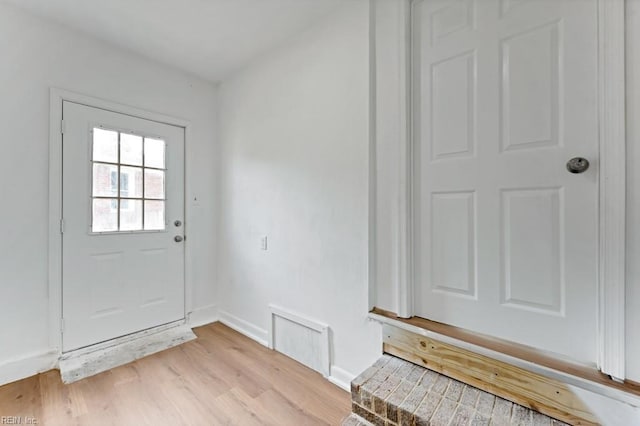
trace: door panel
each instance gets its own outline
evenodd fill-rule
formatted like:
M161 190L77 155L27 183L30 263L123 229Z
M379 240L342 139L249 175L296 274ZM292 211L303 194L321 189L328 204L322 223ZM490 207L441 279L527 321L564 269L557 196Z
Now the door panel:
M459 295L465 295L475 298L477 294L476 279L476 263L475 192L432 193L432 207L431 242L432 264L430 280L433 284L435 290L443 292L452 292Z
M414 311L420 316L502 338L587 362L596 362L597 196L598 127L597 102L597 6L595 0L424 0L414 3L414 95L416 147L416 282ZM576 155L590 160L592 167L583 174L568 174L565 163Z
M564 305L564 278L562 273L563 239L563 190L559 188L502 190L502 246L501 261L503 269L501 296L501 303L523 309L539 309L548 313L562 314Z
M560 60L559 21L511 36L501 42L501 53L503 73L502 82L501 116L503 125L501 137L503 150L522 149L529 149L545 146L557 146L559 142Z
M63 350L68 351L104 341L184 318L184 243L174 241L174 236L183 234L182 223L178 228L172 223L176 220L184 221L184 129L177 127L64 101L63 114L66 129L63 138L63 313L64 321Z

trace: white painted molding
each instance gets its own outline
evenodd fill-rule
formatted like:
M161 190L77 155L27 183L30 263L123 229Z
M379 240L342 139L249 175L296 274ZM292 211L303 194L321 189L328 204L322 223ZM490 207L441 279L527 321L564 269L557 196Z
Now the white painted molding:
M48 287L49 309L49 347L60 355L62 346L61 326L62 310L62 236L60 232L60 221L62 217L62 147L63 137L61 133L62 112L64 95L63 91L51 88L50 93L49 165L49 224L48 231L49 235L48 256Z
M411 0L374 0L372 9L374 33L371 40L375 45L373 50L372 77L375 81L371 88L373 113L371 119L380 121L375 123L373 149L387 145L393 145L395 151L394 164L389 166L395 175L393 179L393 197L390 201L390 231L389 276L384 278L391 280L395 301L395 307L388 306L401 317L409 317L413 315L412 289L413 273L413 231L412 227L413 207L412 185L413 163L413 149L411 115L412 111L411 80L412 76L411 57ZM393 111L393 117L379 116L379 111ZM372 182L377 183L376 168L370 170L373 175ZM373 199L372 210L376 211L377 201ZM382 301L377 300L375 306L385 305ZM373 280L372 285L377 288L378 282ZM377 161L374 153L372 161ZM386 138L378 141L377 137Z
M325 332L330 327L325 323L321 322L302 314L296 313L292 311L270 304L269 309L271 310L272 316L276 315L286 319L290 320L320 333Z
M331 368L331 373L327 380L348 392L350 392L351 388L351 381L357 376L337 366L333 365Z
M413 313L412 291L413 269L412 218L413 214L412 197L413 150L411 122L411 28L410 24L412 0L371 0L371 6L371 77L371 133L370 180L371 184L370 219L373 223L370 244L373 248L370 254L370 297L385 297L389 300L373 300L370 305L392 310L402 317L410 317ZM380 200L388 204L383 213L378 216ZM390 292L380 296L374 291L390 287ZM377 235L383 226L382 236ZM383 157L388 152L391 158ZM380 179L389 178L389 183ZM379 199L380 193L384 199Z
M44 351L34 352L15 359L4 361L0 363L0 386L57 368L58 360L58 354L57 350L46 350Z
M625 278L626 188L625 73L625 0L598 0L599 35L599 100L600 142L599 257L599 357L598 364L601 371L619 380L625 379Z
M63 118L63 102L67 101L148 120L185 128L185 151L191 142L191 125L189 121L179 118L141 109L134 107L57 88L50 88L49 166L49 227L48 272L49 321L49 347L60 356L62 345L61 320L63 315L62 308L62 236L60 232L60 221L62 217L62 158L63 136L61 130L61 122ZM191 312L193 288L191 259L189 243L185 243L185 313ZM185 197L192 192L187 177L189 175L187 155L185 155ZM190 223L193 213L190 208L190 204L185 198L185 227Z
M413 213L414 209L413 198L413 156L412 107L412 77L413 73L412 52L412 12L413 2L409 0L401 0L398 5L400 21L398 39L398 61L400 72L398 108L400 116L399 153L399 174L398 179L399 185L397 245L396 257L398 316L407 318L413 316L413 252Z
M314 331L320 335L319 341L320 345L320 354L322 362L322 367L320 372L325 377L331 376L331 367L329 325L306 316L271 304L269 306L271 313L269 324L269 330L268 347L275 350L275 338L274 333L276 316L280 317ZM313 365L308 367L316 369Z
M219 311L219 321L223 324L244 335L264 346L269 347L269 340L268 342L269 335L268 331L260 328L244 320L224 311Z
M192 328L198 327L213 323L219 321L219 314L218 310L219 308L217 304L212 304L210 305L193 309L187 316L187 324Z
M369 145L368 158L369 162L368 169L368 246L368 310L374 309L377 303L377 258L378 254L377 245L377 194L378 190L377 183L377 65L376 42L376 0L369 0L369 112Z

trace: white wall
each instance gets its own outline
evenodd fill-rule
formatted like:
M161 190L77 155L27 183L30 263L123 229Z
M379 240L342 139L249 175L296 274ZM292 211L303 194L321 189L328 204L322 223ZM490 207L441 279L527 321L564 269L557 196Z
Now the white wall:
M640 170L638 166L640 162L640 0L627 0L627 139L627 151L628 155L627 168L627 251L627 289L626 308L627 322L626 327L627 343L627 378L640 383Z
M57 25L32 16L0 2L0 121L2 152L0 156L0 193L3 207L0 213L1 232L0 251L0 383L8 362L35 356L48 351L48 279L47 274L48 228L49 87L56 87L189 120L193 126L192 140L187 141L188 178L191 183L191 195L198 195L199 205L192 208L189 243L193 249L190 270L194 286L193 302L198 309L214 304L216 300L215 285L215 193L211 189L215 184L216 87L196 78L113 48ZM16 373L20 365L9 364Z
M333 350L332 374L346 380L350 374L358 374L379 356L381 349L380 326L367 320L368 292L369 25L368 3L364 0L348 2L331 16L222 84L220 90L221 162L221 194L219 280L221 291L221 318L262 340L266 340L269 320L268 304L272 303L328 324L332 328ZM268 235L268 251L260 250L261 235Z

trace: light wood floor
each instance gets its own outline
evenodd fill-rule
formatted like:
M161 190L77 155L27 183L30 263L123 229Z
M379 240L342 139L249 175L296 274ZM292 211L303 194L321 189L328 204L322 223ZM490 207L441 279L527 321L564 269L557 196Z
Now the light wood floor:
M40 425L86 426L99 425L275 425L339 425L342 419L350 413L350 396L315 372L285 356L262 346L219 323L195 329L198 339L193 341L70 385L62 384L58 371L52 371L0 387L0 416L18 416L35 418Z

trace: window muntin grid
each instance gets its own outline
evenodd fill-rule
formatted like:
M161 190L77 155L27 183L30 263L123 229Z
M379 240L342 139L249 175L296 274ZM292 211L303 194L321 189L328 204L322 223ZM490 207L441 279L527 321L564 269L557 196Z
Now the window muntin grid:
M91 233L162 231L166 229L165 213L166 207L166 144L164 140L153 137L147 137L98 127L94 127L93 132L91 163L92 178L91 183Z

